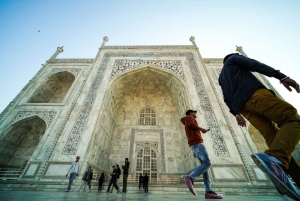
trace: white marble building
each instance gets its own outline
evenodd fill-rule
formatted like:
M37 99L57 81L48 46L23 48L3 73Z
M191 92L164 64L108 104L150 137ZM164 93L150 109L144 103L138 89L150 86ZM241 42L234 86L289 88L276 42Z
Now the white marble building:
M8 170L20 170L21 174L19 179L49 181L64 179L71 162L79 155L83 166L82 173L89 164L96 171L110 171L110 166L116 164L124 164L124 158L128 157L131 163L129 176L134 177L141 173L150 173L153 182L157 178L175 178L194 169L198 163L188 146L183 126L179 120L187 109L196 109L200 126L211 129L203 138L212 162L212 167L210 171L211 178L213 183L232 182L254 184L267 181L266 177L255 165L249 156L250 153L264 150L266 146L263 139L251 125L247 129L239 127L223 101L222 93L218 83L218 76L222 67L222 58L202 58L194 38L190 38L192 45L180 46L105 46L109 38L105 37L95 58L83 59L78 58L68 59L56 59L57 55L63 52L63 47L58 47L56 52L44 65L0 115L0 168ZM258 75L260 80L272 89L272 87L265 78ZM243 53L240 46L237 51Z

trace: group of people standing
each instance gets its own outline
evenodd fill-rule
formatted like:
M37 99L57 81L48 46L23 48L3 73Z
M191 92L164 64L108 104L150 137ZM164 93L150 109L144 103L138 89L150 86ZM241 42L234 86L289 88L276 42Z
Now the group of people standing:
M141 174L140 173L139 180L139 191L141 188L141 186L144 190L144 194L148 194L148 189L149 177L147 173L146 172L144 176Z
M127 181L129 172L129 168L130 164L128 158L125 158L125 165L122 166L123 172L123 188L121 192L118 182L118 178L119 180L122 171L121 170L119 166L120 165L112 166L113 170L113 172L109 175L111 175L111 179L108 186L106 193L112 193L114 187L115 189L116 187L118 193L126 194L127 192ZM101 186L102 188L102 185Z
M121 193L126 194L127 190L127 180L129 172L129 168L130 164L128 158L125 158L125 164L126 165L122 166L123 172L123 187L122 192L117 182L120 177L122 171L121 170L119 166L120 165L112 166L113 170L111 174L111 179L108 186L106 193L112 193L114 186L117 190L117 193ZM71 186L75 178L79 175L80 167L79 156L76 156L76 161L72 163L68 172L66 175L66 178L70 172L70 176L68 186L66 190L66 192L70 192ZM86 193L86 188L88 184L89 190L91 193L91 182L93 178L93 170L90 165L82 178L82 182L80 186L80 187L75 191L80 192L81 188L84 187L82 191ZM101 173L101 174L98 181L98 191L99 193L102 191L104 180L105 182L105 177L104 173Z

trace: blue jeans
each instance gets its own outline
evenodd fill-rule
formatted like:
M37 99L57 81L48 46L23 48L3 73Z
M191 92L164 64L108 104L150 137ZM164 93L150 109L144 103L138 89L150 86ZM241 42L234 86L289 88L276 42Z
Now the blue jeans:
M207 152L205 147L203 143L199 143L190 147L193 152L199 160L201 164L192 172L188 175L192 180L194 180L202 174L203 174L204 186L206 191L211 191L211 185L209 176L208 171L211 166L211 163Z
M70 191L71 187L72 184L74 179L76 178L77 174L78 173L73 172L75 173L71 173L70 176L68 185L67 189Z

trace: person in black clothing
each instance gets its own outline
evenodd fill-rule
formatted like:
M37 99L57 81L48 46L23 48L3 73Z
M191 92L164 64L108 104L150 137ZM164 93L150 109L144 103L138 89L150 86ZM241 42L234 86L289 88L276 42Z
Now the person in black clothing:
M139 177L139 191L141 187L141 186L143 183L143 179L142 172ZM143 187L144 189L144 184Z
M117 189L117 193L121 193L121 192L116 184L117 179L117 175L118 171L116 167L114 166L112 166L113 170L113 172L111 174L111 178L110 182L108 186L108 188L106 192L107 193L109 193L109 190L112 184L113 184L113 186Z
M118 180L121 174L121 170L119 166L120 165L116 165L117 175L116 184L120 190L120 188L118 182ZM110 190L110 193L112 193L114 188L113 185Z
M148 186L149 178L146 172L145 175L143 178L144 192L144 194L148 194Z
M293 87L297 93L300 93L300 88L297 82L279 71L265 64L238 54L228 54L223 61L224 65L219 76L219 83L222 89L224 100L233 116L234 115L239 126L246 127L246 119L256 128L265 139L268 149L263 153L252 153L251 157L259 168L263 170L269 177L278 190L283 194L283 192L294 199L300 200L300 193L286 174L288 174L300 188L300 165L292 155L300 140L300 116L295 108L290 104L280 98L273 91L266 88L251 72L257 72L264 75L278 79L285 88L291 92Z
M98 192L101 192L103 184L103 183L105 179L104 173L101 173L101 175L99 179L98 186Z
M127 182L128 174L129 174L128 172L130 163L129 162L128 158L125 158L125 164L126 165L122 166L123 172L123 187L122 192L125 193L126 193L127 189Z
M90 193L91 191L91 182L93 178L93 170L92 168L89 176L90 176L90 177L87 183L89 187Z

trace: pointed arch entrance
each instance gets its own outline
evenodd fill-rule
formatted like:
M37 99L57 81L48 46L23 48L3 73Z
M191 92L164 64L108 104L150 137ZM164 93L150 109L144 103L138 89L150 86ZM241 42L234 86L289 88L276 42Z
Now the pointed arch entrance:
M8 128L3 133L0 138L1 145L0 150L0 167L4 168L11 167L9 168L16 167L24 167L31 157L39 143L42 137L46 130L46 122L37 116L33 116L19 121L15 123Z
M157 155L156 150L149 146L144 146L146 147L142 147L137 153L136 173L136 180L141 174L144 175L147 173L148 177L149 175L150 180L158 178L157 177Z
M105 169L109 170L111 165L119 164L123 164L124 158L129 158L130 164L129 177L134 178L141 173L149 173L152 178L158 178L165 177L182 172L189 171L192 164L191 159L184 156L190 152L187 143L183 143L186 137L181 124L180 119L190 105L184 80L166 71L153 67L145 66L145 67L134 69L111 79L106 89L98 120L98 124L96 129L90 156L90 163ZM150 147L139 147L140 142L153 144L156 143L157 149ZM100 158L94 156L102 156Z

